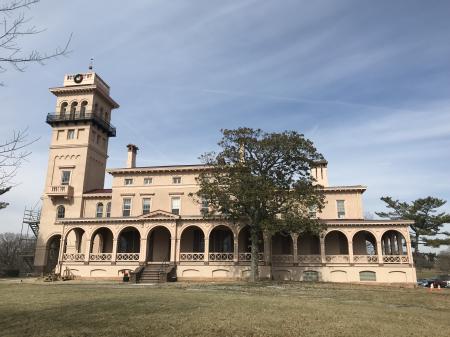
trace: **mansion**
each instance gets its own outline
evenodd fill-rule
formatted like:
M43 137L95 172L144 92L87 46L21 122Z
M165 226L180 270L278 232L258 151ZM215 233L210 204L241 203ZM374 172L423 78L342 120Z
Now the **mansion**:
M111 123L112 111L120 106L110 97L110 87L94 72L65 76L63 86L49 89L56 97L56 109L45 117L52 131L39 231L34 263L36 272L42 273L67 271L79 278L99 278L120 279L126 274L132 274L138 283L168 280L238 280L248 278L250 271L250 235L248 226L232 224L221 218L204 218L202 214L208 206L194 200L190 195L198 190L196 178L200 172L209 169L204 165L189 165L136 167L137 146L130 144L124 157L125 167L106 169L109 139L117 134ZM390 283L416 283L408 226L413 222L400 220L365 220L363 214L362 196L367 187L361 185L349 186L332 186L328 184L327 161L320 161L313 169L312 173L318 184L322 185L326 196L325 208L316 215L327 227L319 236L304 234L262 234L259 243L259 269L261 279L302 281ZM112 188L104 189L105 173L112 175Z

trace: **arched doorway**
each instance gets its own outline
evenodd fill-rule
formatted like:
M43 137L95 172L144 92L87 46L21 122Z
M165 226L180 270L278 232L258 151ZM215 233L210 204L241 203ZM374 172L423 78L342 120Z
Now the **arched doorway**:
M204 253L205 245L204 234L201 228L194 226L189 226L182 231L180 242L180 261L204 261Z
M148 236L147 243L148 241L147 257L147 261L152 262L170 262L171 242L171 233L166 227L162 226L157 226L151 230Z
M246 226L241 229L238 235L238 250L239 254L238 259L240 261L251 261L251 244L252 246L251 237L251 231L250 226ZM258 260L263 262L264 258L264 241L262 232L259 232L258 237Z
M272 236L271 242L272 246L272 264L289 264L293 263L293 244L292 237L290 233L278 232Z
M70 230L67 234L65 238L63 252L63 260L68 261L84 261L85 257L85 250L86 238L85 231L80 228L75 228Z
M382 236L381 241L383 260L384 263L409 263L408 259L406 245L406 241L403 235L399 232L395 230L387 230Z
M378 261L377 243L375 236L371 232L363 230L364 231L358 231L353 237L353 259L355 263L377 263Z
M44 272L48 273L53 271L56 267L58 263L59 254L61 241L61 235L58 234L53 236L47 241L46 250L46 262L44 270Z
M117 246L117 252L116 261L139 261L140 245L141 240L139 231L133 227L125 227L120 233L118 237Z
M349 263L348 240L345 234L339 231L335 230L329 232L325 237L325 245L326 263Z
M212 230L209 236L209 261L233 261L234 254L234 237L233 233L229 227L221 225L219 225Z
M298 258L298 262L307 264L310 263L321 263L320 240L319 236L311 233L306 232L301 234L300 234L297 240Z
M90 261L111 261L112 257L113 247L113 233L109 228L103 227L96 230L93 234L91 239L90 256Z

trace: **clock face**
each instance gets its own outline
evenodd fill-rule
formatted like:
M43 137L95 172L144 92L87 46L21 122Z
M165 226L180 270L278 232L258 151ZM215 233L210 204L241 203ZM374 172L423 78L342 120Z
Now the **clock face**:
M82 82L83 80L83 75L81 74L76 74L78 75L75 75L74 80L75 84L76 82L77 84Z

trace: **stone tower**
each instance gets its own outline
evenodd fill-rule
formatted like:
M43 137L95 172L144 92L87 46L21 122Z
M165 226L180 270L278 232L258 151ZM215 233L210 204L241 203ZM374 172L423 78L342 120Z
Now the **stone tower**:
M48 271L54 268L58 257L60 245L59 241L62 233L62 225L56 223L57 218L82 218L83 206L83 193L93 190L102 189L104 185L108 144L109 138L115 136L117 130L110 124L111 116L111 111L119 106L110 96L110 87L94 72L89 72L65 76L63 86L49 89L56 97L56 107L55 112L47 114L46 121L52 128L52 134L49 152L48 167L44 192L41 219L35 257L35 268L37 272Z

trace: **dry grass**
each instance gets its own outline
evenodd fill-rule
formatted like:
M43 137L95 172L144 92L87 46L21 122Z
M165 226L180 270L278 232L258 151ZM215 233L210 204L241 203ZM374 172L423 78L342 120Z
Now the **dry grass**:
M430 294L424 289L405 289L333 284L277 283L245 284L195 284L179 283L154 286L128 285L113 283L73 282L46 284L40 282L22 283L0 282L0 336L9 336L206 336L388 336L443 336L448 337L450 329L450 290L444 290Z

